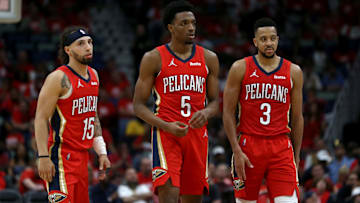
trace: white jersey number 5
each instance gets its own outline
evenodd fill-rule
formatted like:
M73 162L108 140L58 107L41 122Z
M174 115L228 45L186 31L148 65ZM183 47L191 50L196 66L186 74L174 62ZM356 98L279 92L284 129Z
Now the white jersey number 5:
M191 107L190 103L186 102L189 101L190 101L190 96L182 96L181 99L181 115L184 117L189 117L191 114Z
M260 123L263 125L268 125L270 123L270 119L271 105L268 103L262 103L260 106L260 110L263 111L263 115L265 116L261 117L260 118Z

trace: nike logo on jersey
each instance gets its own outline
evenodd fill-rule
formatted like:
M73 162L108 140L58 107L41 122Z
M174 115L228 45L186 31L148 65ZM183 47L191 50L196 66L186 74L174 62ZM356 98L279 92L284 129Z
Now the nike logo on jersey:
M201 63L199 62L190 62L190 66L201 66Z
M97 82L93 82L92 80L91 85L95 86L99 84Z
M77 88L82 87L84 87L81 83L80 79L79 78Z
M174 66L175 67L178 65L174 63L174 59L173 57L171 61L168 65L168 67Z
M260 77L256 74L256 70L254 70L254 72L250 75L250 79L252 77Z
M284 76L274 75L274 79L286 79L286 77Z

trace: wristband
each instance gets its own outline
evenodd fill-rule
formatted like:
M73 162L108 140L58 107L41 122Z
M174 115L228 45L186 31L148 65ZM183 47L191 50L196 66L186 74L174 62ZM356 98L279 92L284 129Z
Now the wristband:
M40 155L42 156L37 156L37 158L49 158L49 155Z
M98 136L94 138L93 147L95 151L98 155L98 156L103 155L107 155L106 146L106 145L102 136Z

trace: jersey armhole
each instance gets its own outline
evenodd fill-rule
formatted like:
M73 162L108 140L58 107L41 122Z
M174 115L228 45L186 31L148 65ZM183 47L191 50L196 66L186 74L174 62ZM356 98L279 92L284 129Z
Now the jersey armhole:
M67 92L67 93L60 97L58 98L62 100L69 98L71 96L73 88L72 84L70 88Z

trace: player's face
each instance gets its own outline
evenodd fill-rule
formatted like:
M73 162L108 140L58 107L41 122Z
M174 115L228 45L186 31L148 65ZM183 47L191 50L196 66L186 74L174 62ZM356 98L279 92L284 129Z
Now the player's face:
M186 44L192 44L195 37L196 25L196 21L195 17L193 13L189 11L183 11L185 12L180 12L176 14L172 24L170 24L169 29L169 30L174 38L179 39L177 40L182 41Z
M87 65L91 63L92 62L93 52L93 43L92 38L88 36L85 36L78 39L69 46L70 48L70 57L72 57L77 61L82 64Z
M279 38L277 34L276 28L272 26L267 26L269 27L259 27L256 32L255 34L255 38L253 40L255 46L257 47L258 51L263 57L268 58L273 58L277 49Z

